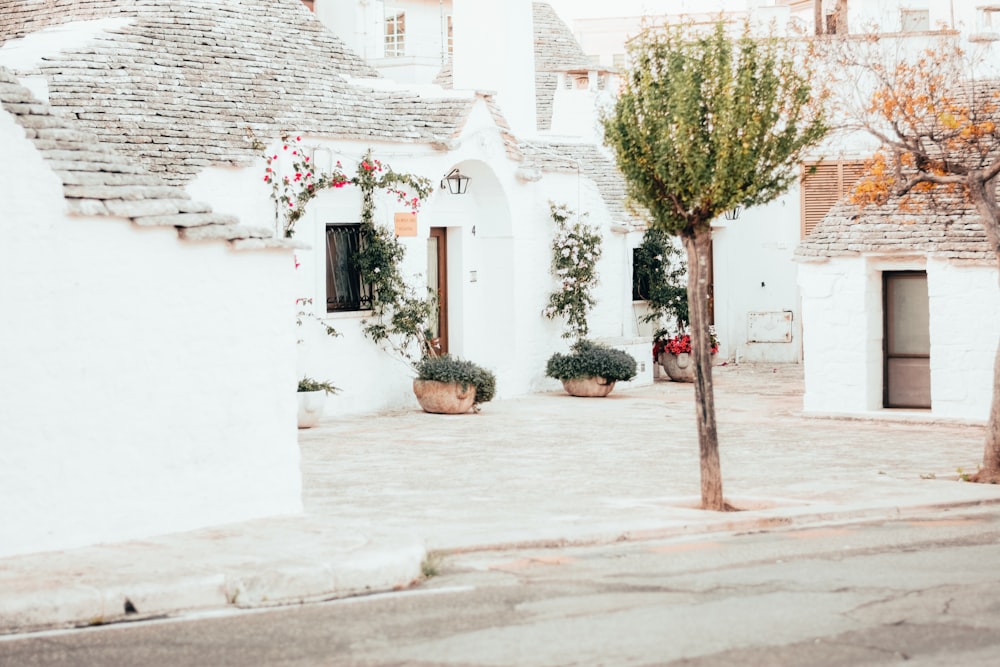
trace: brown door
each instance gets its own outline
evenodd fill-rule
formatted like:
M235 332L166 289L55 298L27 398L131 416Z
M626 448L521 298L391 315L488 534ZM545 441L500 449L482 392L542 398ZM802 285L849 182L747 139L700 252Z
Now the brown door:
M887 272L883 274L884 314L884 408L931 408L929 313L928 284L926 272L909 272Z
M448 339L447 246L447 229L442 227L435 227L430 229L427 252L428 262L428 287L437 298L437 317L431 323L431 345L440 354L448 354Z

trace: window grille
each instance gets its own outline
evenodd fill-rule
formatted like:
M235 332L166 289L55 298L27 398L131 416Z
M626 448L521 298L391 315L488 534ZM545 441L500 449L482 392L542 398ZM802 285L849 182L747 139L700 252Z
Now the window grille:
M360 274L355 264L355 259L361 243L360 224L327 224L326 229L326 280L327 312L348 311L357 311L370 306L370 286L361 284Z

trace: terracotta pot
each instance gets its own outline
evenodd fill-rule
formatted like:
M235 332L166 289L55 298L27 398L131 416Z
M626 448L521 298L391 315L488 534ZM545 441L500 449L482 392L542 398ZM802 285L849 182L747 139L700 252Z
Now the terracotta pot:
M566 391L572 396L585 397L605 397L611 392L615 385L615 381L608 381L600 377L589 377L585 378L578 378L566 380L561 380Z
M692 354L688 353L674 354L667 352L661 352L659 356L659 363L663 368L671 380L679 382L694 382L695 374L695 362ZM713 353L712 356L713 364L717 354Z
M462 414L467 412L474 406L476 390L473 385L463 385L459 383L448 383L431 380L415 379L413 385L414 393L422 409L428 413L445 414Z
M322 417L326 399L326 392L322 390L317 391L305 392L297 392L298 400L298 428L302 429L309 428L316 426Z

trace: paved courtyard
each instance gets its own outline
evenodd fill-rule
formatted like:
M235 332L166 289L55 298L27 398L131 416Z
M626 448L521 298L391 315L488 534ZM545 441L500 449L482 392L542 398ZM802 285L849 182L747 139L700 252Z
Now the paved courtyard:
M418 532L430 549L458 549L484 545L561 540L602 540L698 527L707 513L694 509L699 497L698 449L692 384L658 381L647 387L619 386L607 399L574 398L557 391L484 404L481 413L452 416L426 414L416 409L373 417L331 418L315 429L300 432L308 513ZM1000 489L957 482L957 469L974 470L980 458L985 428L975 425L811 418L801 416L802 372L801 365L716 366L714 375L724 487L727 499L739 507L761 510L752 515L816 514L853 507L884 508L904 504L1000 498ZM739 522L751 513L725 515Z

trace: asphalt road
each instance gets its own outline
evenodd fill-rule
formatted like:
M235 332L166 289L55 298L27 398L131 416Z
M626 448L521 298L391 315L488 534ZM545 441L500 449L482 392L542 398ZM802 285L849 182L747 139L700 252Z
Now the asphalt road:
M988 506L903 521L841 525L748 534L718 534L666 541L626 543L585 548L457 554L436 561L438 574L417 588L397 593L261 611L194 615L181 618L0 638L0 666L233 665L464 665L543 666L556 665L807 665L820 667L894 664L983 666L1000 664L1000 507Z

